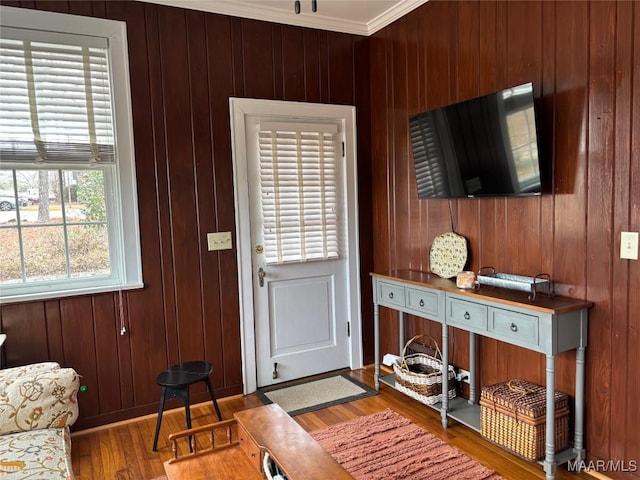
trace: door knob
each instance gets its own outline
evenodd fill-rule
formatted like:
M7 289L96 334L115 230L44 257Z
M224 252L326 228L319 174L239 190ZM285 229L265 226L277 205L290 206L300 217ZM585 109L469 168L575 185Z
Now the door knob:
M264 278L266 275L266 273L262 267L259 267L258 271L259 285L261 287L265 286L264 285Z

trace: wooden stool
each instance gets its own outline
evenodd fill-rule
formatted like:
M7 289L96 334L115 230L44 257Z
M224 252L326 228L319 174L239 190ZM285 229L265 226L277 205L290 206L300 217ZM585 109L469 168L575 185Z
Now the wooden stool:
M162 390L153 445L153 451L157 451L157 443L161 425L164 406L166 399L179 397L184 401L187 429L191 429L191 422L189 396L189 386L198 382L205 382L219 420L221 421L222 417L219 408L209 377L213 369L212 363L204 361L190 361L173 366L158 375L157 380L157 384L162 387Z

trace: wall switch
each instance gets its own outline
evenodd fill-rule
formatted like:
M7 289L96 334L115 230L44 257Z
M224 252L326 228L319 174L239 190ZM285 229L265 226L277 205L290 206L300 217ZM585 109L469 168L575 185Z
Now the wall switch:
M207 233L207 243L209 251L223 250L232 249L232 245L231 232L217 232L213 233Z
M621 232L620 258L625 259L638 260L638 256L639 232Z

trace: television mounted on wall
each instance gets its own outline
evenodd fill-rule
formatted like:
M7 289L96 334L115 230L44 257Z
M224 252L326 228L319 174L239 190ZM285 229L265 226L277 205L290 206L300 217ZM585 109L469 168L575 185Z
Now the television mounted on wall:
M540 169L538 137L532 83L526 83L472 99L409 116L410 138L414 160L418 197L422 199L433 198L452 198L529 195L540 195L543 191Z

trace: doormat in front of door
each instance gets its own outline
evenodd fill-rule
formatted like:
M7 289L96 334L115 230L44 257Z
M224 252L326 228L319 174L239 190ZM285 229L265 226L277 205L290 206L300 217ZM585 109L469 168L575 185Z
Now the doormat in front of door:
M291 416L300 414L356 400L377 394L377 391L344 374L337 374L325 378L305 380L294 385L280 386L272 386L259 389L256 394L264 404L276 403Z

